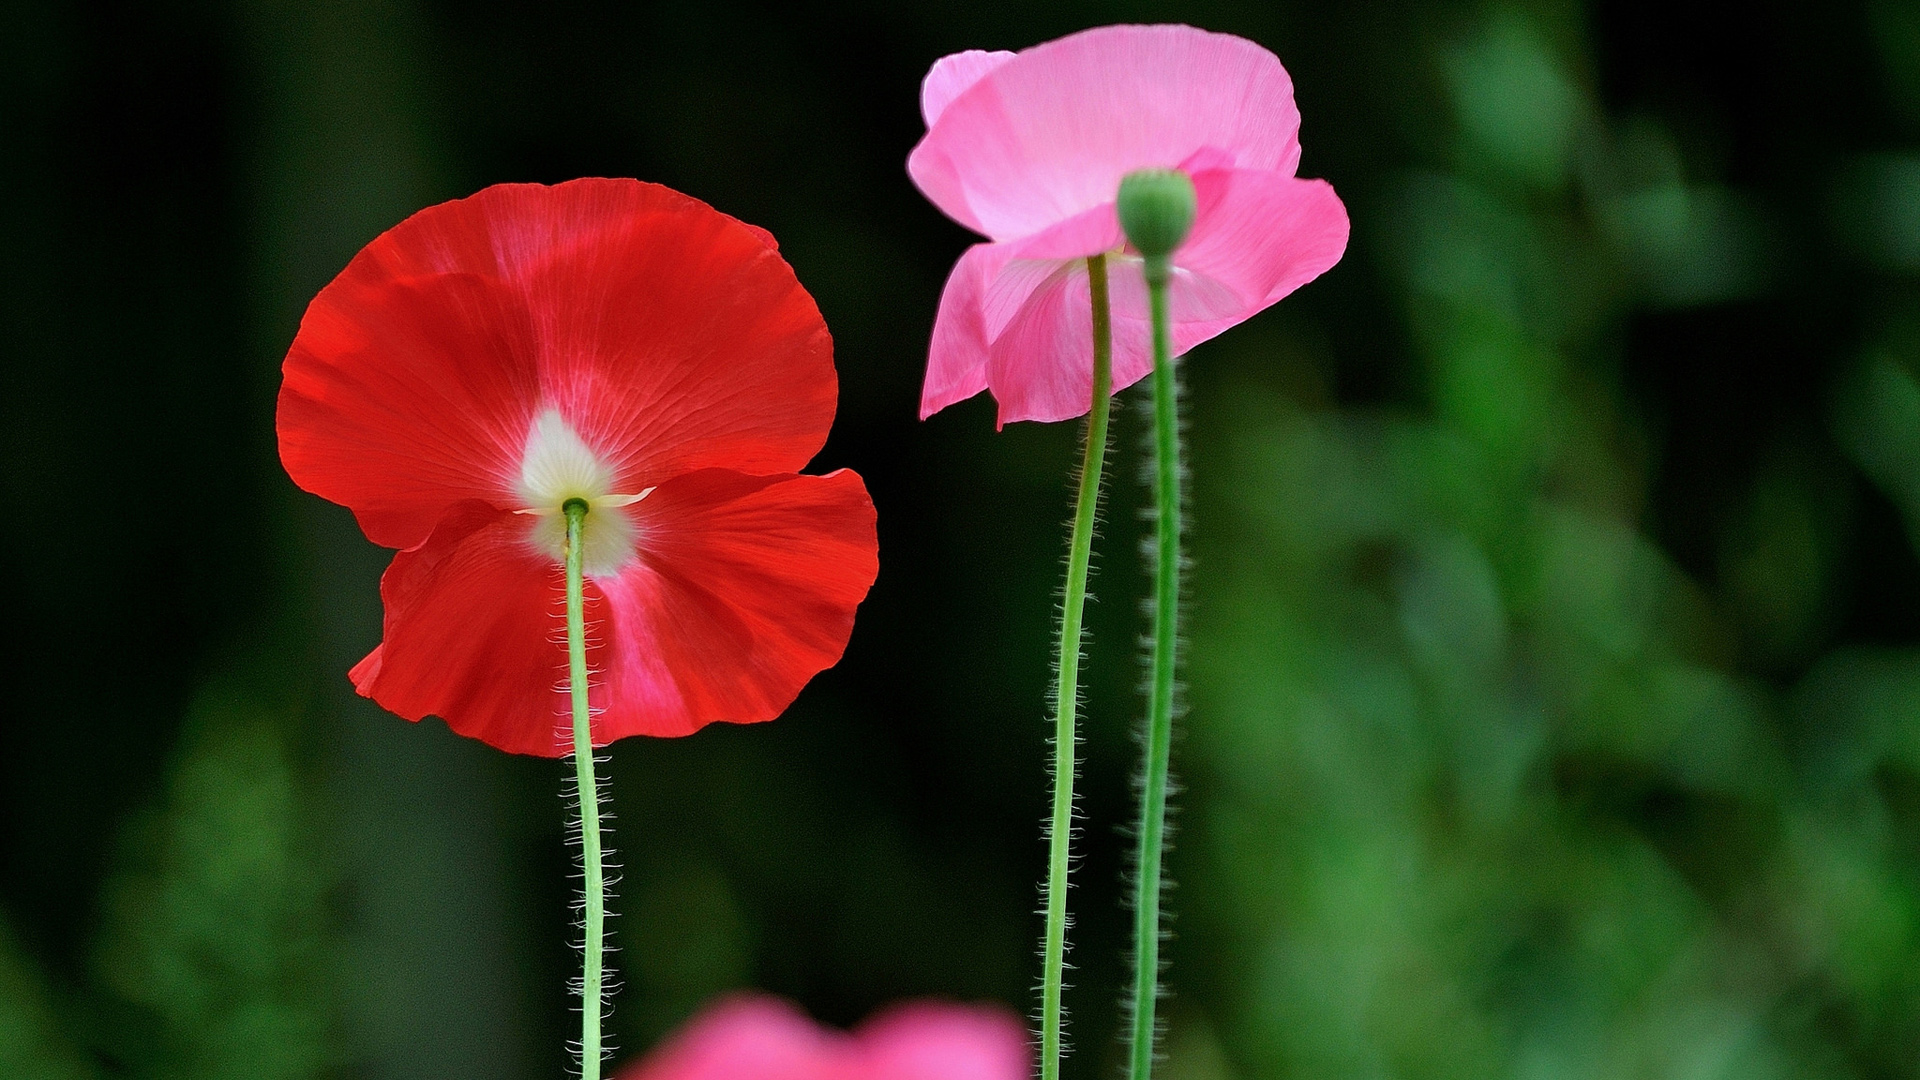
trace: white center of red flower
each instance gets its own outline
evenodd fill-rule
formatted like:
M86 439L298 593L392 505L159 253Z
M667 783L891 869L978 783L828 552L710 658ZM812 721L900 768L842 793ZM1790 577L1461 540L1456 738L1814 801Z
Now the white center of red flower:
M565 560L567 527L564 508L571 500L583 500L589 509L581 527L582 567L587 575L614 574L636 556L636 527L624 508L642 500L655 489L649 488L632 495L614 492L615 471L578 435L556 409L548 408L533 421L522 453L520 474L514 493L519 503L517 513L533 516L528 540L558 561Z

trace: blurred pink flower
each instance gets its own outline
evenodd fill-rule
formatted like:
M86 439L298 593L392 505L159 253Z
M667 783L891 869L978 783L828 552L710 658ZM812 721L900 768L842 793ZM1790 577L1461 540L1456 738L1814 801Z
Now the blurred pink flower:
M791 1003L767 996L745 995L721 1000L618 1075L618 1080L1027 1080L1032 1065L1024 1026L1014 1014L999 1006L963 1005L926 1001L902 1003L876 1015L850 1033L817 1025Z
M1180 168L1192 177L1199 211L1190 237L1176 254L1170 300L1173 347L1180 353L1259 312L1336 264L1347 245L1348 221L1344 206L1326 181L1297 179L1299 118L1289 76L1275 55L1249 40L1178 25L1097 27L1016 53L969 51L936 62L922 85L922 110L929 129L908 160L909 173L924 195L955 221L991 239L964 252L947 282L933 332L921 417L990 388L999 405L999 421L1068 419L1090 411L1092 312L1084 258L1107 251L1112 290L1115 392L1151 371L1147 297L1138 257L1127 252L1113 205L1121 177L1141 168Z

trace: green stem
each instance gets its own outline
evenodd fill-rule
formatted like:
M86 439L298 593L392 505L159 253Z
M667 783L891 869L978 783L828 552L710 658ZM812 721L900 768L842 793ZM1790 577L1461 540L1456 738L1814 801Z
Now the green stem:
M581 818L584 905L583 918L584 935L581 998L582 1028L580 1058L582 1080L599 1080L602 1061L601 1020L603 985L605 898L599 815L599 795L594 769L594 753L591 738L585 639L581 531L589 507L584 500L574 499L566 502L566 617L574 757Z
M1106 258L1104 254L1088 258L1093 330L1093 371L1091 408L1086 429L1057 649L1052 814L1048 832L1050 850L1046 896L1046 925L1043 951L1041 1079L1057 1080L1060 1069L1063 979L1077 737L1078 671L1083 639L1083 614L1092 543L1107 445L1111 392L1111 337Z
M1135 904L1135 978L1129 1080L1150 1080L1154 1055L1155 1017L1159 980L1161 873L1175 678L1181 554L1181 470L1177 396L1167 314L1167 262L1150 258L1144 268L1149 288L1153 332L1154 478L1156 508L1155 575L1149 709L1146 735Z

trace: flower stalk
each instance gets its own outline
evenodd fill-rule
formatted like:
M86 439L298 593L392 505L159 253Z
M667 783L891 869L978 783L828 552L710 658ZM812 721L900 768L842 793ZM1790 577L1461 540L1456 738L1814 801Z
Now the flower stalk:
M1082 651L1084 604L1107 446L1111 393L1111 327L1106 256L1102 254L1087 258L1093 329L1092 401L1085 436L1074 519L1072 523L1060 629L1057 643L1052 813L1048 829L1050 849L1047 883L1045 887L1046 919L1043 959L1040 1080L1058 1080L1062 1050L1064 957L1066 949L1067 909L1077 745L1078 671Z
M601 1012L603 1007L605 892L599 816L599 800L591 732L585 640L582 529L590 507L584 499L569 499L563 507L566 521L565 564L566 621L574 759L579 802L583 876L583 971L580 985L582 1030L580 1045L581 1080L599 1080L602 1062Z
M1116 209L1129 240L1141 254L1149 296L1153 352L1152 391L1153 408L1154 576L1148 710L1144 742L1135 898L1135 975L1129 1061L1129 1080L1149 1080L1154 1060L1159 979L1160 911L1167 794L1178 641L1182 527L1182 451L1178 415L1178 387L1171 347L1168 304L1172 254L1191 230L1197 201L1191 179L1176 170L1141 170L1122 179Z

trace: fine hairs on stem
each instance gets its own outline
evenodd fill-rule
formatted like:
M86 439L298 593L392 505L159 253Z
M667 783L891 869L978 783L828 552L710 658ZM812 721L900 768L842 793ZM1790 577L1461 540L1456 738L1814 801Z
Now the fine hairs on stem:
M579 883L570 904L570 926L578 935L570 947L581 959L581 968L566 979L566 992L574 999L573 1012L583 1012L587 984L585 959L587 952L588 875L585 836L585 816L579 795L578 764L571 753L561 760L566 769L560 794L567 814L566 842L571 852L572 880ZM598 997L598 1015L602 1029L613 1011L612 1000L620 987L611 957L619 951L608 923L618 914L611 908L621 876L621 868L608 842L616 815L608 807L608 778L598 770L611 760L606 753L594 753L592 760L595 772L602 875L600 912L603 920L601 982ZM568 1039L568 1048L577 1069L582 1067L584 1039ZM603 1029L600 1038L602 1068L617 1048Z
M1129 1080L1150 1080L1158 1031L1155 1008L1160 994L1162 863L1165 844L1172 724L1175 709L1180 597L1183 478L1177 382L1168 326L1167 289L1170 272L1166 254L1148 254L1143 267L1148 286L1152 321L1154 366L1152 376L1153 424L1152 467L1154 539L1151 547L1154 587L1150 607L1152 630L1148 672L1148 712L1142 741L1144 750L1134 903L1135 982L1133 987L1129 1063Z
M1129 1080L1150 1080L1157 1036L1156 1008L1160 990L1161 908L1172 727L1175 709L1182 560L1183 469L1177 381L1171 347L1168 304L1172 254L1190 233L1197 214L1197 196L1190 177L1176 169L1141 169L1122 177L1115 206L1124 233L1142 258L1141 269L1148 289L1152 339L1152 452L1150 472L1154 537L1150 550L1154 585L1149 607L1152 629L1147 681L1148 707L1144 730L1134 899L1134 983L1131 993Z
M570 499L563 508L566 519L565 579L569 685L582 873L582 974L578 985L582 1026L578 1053L582 1080L599 1080L607 1050L602 1041L601 1024L606 987L604 978L606 881L601 844L601 792L595 773L596 757L592 748L589 699L589 673L586 660L583 570L581 534L590 507L583 499Z
M1106 256L1102 254L1087 258L1093 329L1093 365L1090 411L1086 428L1056 645L1051 816L1044 828L1049 846L1048 875L1042 891L1046 926L1042 949L1043 964L1040 1027L1040 1080L1057 1080L1063 1048L1063 1002L1066 934L1071 922L1067 911L1077 753L1078 670L1082 652L1084 606L1107 447L1111 391L1111 337Z

